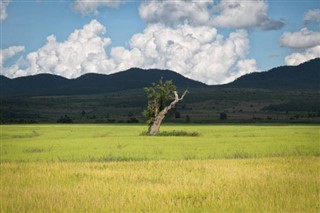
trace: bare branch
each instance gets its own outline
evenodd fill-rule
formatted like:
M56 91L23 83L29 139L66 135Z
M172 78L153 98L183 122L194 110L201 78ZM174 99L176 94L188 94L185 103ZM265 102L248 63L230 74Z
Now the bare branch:
M188 89L186 89L181 97L179 99L178 92L176 91L174 91L175 99L175 101L179 101L183 100L184 96L188 93L189 93Z
M175 100L179 100L178 92L176 91L174 91L175 99Z
M189 93L188 89L186 89L183 94L179 100L183 100L184 96L188 93Z

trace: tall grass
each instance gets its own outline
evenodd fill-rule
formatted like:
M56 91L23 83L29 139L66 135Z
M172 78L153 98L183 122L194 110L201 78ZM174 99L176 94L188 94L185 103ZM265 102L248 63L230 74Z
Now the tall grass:
M141 126L98 125L11 125L9 126L0 126L0 164L0 194L1 212L319 212L320 168L319 126L314 125L276 126L231 125L201 126L194 125L186 126L164 126L160 129L165 132L179 131L200 133L198 137L182 136L171 136L151 137L138 135L147 127Z
M31 163L1 163L1 212L319 212L319 194L320 188L319 157L290 157L288 158L269 158L237 160L202 160L180 161L153 161L131 162L93 163L86 162L60 163L47 163L43 162Z

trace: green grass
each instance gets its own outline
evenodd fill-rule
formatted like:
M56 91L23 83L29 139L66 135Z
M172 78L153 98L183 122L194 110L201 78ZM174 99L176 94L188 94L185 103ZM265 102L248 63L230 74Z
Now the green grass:
M202 126L196 125L164 126L160 129L167 132L178 131L200 133L198 137L182 136L164 136L158 137L140 136L147 126L131 125L10 125L0 127L1 158L0 189L1 212L319 212L320 208L319 198L320 194L320 165L319 126L313 125L220 125Z
M1 126L1 162L69 161L96 161L100 162L113 161L169 160L201 159L241 158L295 156L320 156L319 137L319 126L302 125L286 126L223 125L209 126L199 126L195 125L185 126L165 126L160 129L164 131L175 131L197 132L201 135L196 137L182 136L176 137L172 136L152 137L139 135L147 128L144 126L134 125L33 125L12 125L8 126Z

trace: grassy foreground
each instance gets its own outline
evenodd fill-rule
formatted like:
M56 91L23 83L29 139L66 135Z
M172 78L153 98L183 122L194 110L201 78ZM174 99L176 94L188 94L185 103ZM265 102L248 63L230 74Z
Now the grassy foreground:
M160 129L164 131L179 130L201 133L199 137L162 137L140 136L142 132L146 130L146 126L104 125L11 125L7 126L0 126L1 148L1 162L40 162L44 161L55 162L71 162L85 161L98 162L121 161L164 160L180 160L203 159L270 157L299 156L320 156L319 137L319 126L304 125L284 126L273 125L269 126L239 125L227 125L201 126L197 125L177 126L165 126Z
M160 137L138 136L146 127L141 126L67 125L17 125L17 126L0 126L1 146L1 169L0 190L1 212L206 212L319 212L320 208L319 200L320 188L319 126L239 126L164 126L163 130L172 130L197 131L201 135L197 137Z
M140 162L86 163L2 163L1 168L1 211L6 212L142 212L251 212L319 212L319 188L320 184L319 171L319 158L313 157L305 158L277 158L230 160L150 161Z

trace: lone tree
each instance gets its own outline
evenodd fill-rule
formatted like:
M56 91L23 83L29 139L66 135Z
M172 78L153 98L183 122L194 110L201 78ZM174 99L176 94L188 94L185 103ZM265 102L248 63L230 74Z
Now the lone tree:
M180 99L176 90L176 86L173 84L172 80L170 80L163 82L162 77L158 83L152 83L152 86L144 89L147 94L148 100L148 106L144 113L147 118L147 122L149 126L149 135L157 135L162 121L169 110L175 107L178 102L183 100L184 96L189 92L186 89Z

